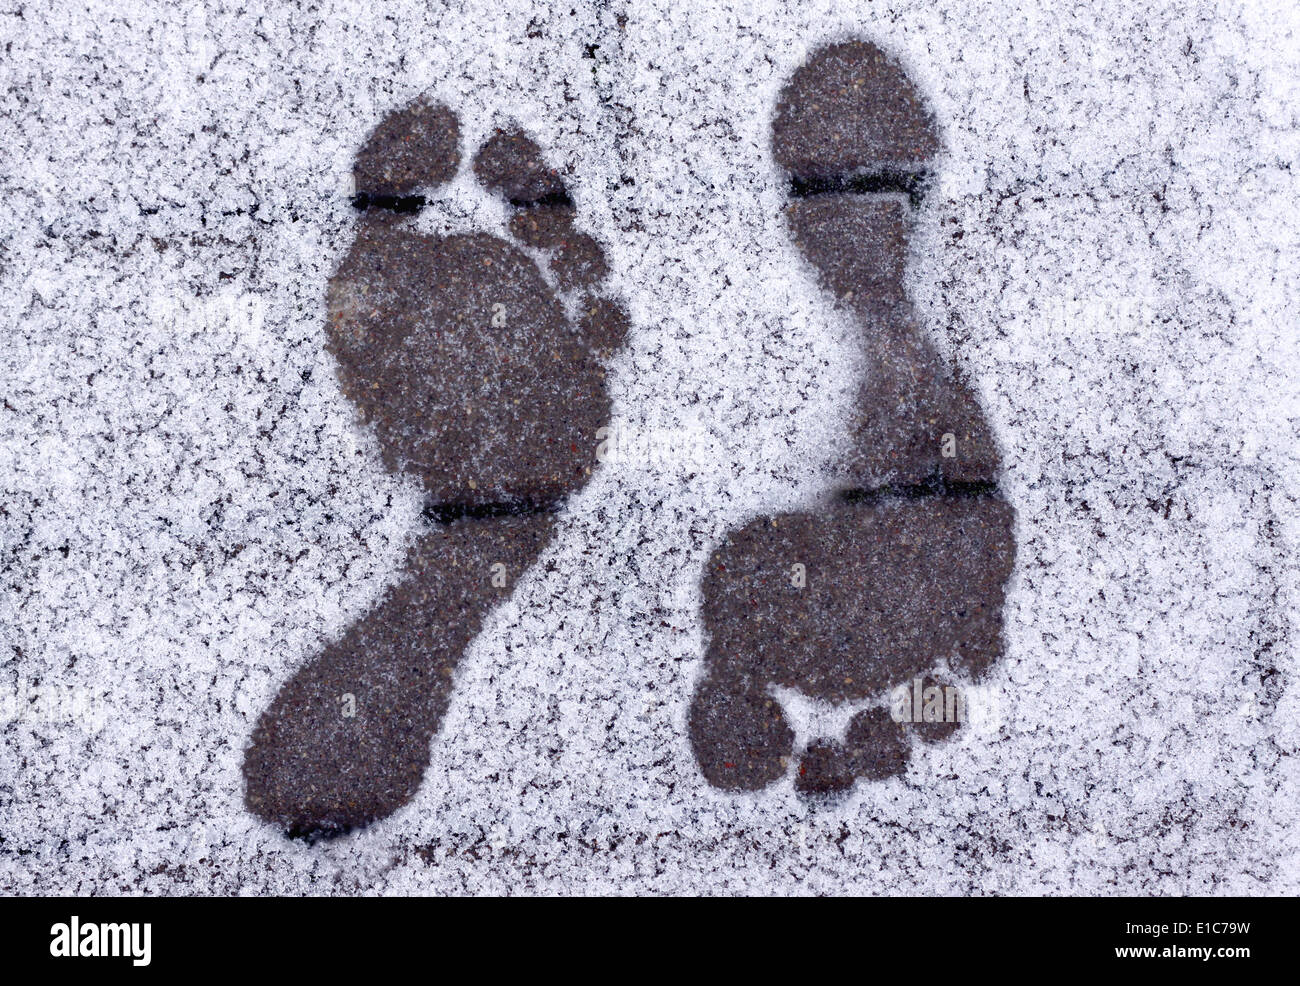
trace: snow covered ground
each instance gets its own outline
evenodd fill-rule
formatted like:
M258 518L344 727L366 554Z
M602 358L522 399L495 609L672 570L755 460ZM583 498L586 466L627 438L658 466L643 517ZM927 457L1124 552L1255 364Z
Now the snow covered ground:
M0 368L0 889L13 893L993 893L1274 894L1300 891L1297 657L1299 197L1300 14L1290 2L1125 4L755 2L175 4L0 0ZM468 149L500 118L519 119L567 169L584 226L603 241L635 325L613 372L616 423L661 450L606 464L565 514L557 540L470 650L422 792L398 814L356 835L308 846L259 823L243 809L239 763L254 722L291 671L377 599L420 521L417 484L385 472L324 356L324 287L351 237L350 157L383 113L426 91L459 109ZM858 786L846 802L812 806L784 785L753 796L722 795L703 783L686 742L685 711L701 657L700 567L725 530L756 511L808 502L818 465L835 452L852 376L839 323L788 242L768 139L777 89L815 45L862 33L900 55L938 114L947 146L908 275L930 332L975 382L1004 447L1004 491L1017 509L1019 552L1006 613L1007 657L986 683L989 717L947 744L918 751L905 778ZM443 215L482 215L458 185Z

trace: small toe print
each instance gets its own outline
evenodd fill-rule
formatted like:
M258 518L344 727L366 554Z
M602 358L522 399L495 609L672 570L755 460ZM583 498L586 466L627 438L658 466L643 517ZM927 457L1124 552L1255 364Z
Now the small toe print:
M592 237L579 233L568 238L558 245L549 264L563 290L571 290L582 287L591 287L604 279L608 272L604 251Z
M603 248L594 238L574 228L575 207L559 174L547 164L535 142L517 129L497 131L481 148L474 161L474 171L482 185L505 199L516 210L509 222L510 232L524 245L549 252L547 263L561 291L566 292L597 286L609 273Z
M575 211L571 205L540 205L518 210L510 220L508 229L519 241L530 247L547 250L555 249L577 233L573 224Z
M847 757L855 774L865 779L880 780L901 774L906 770L910 749L906 734L885 708L873 708L857 713L850 722L845 741Z
M847 750L841 744L830 741L817 741L807 748L798 766L794 782L796 790L805 795L828 795L842 792L851 788L857 776Z
M904 733L917 736L924 742L939 742L950 738L960 727L965 720L966 713L964 693L960 687L946 684L932 676L924 676L913 680L907 710L908 714L901 724Z
M473 171L485 188L500 195L510 202L520 204L552 202L562 204L567 201L567 191L558 173L548 165L538 145L522 131L516 128L507 130L499 130L483 144L473 162Z

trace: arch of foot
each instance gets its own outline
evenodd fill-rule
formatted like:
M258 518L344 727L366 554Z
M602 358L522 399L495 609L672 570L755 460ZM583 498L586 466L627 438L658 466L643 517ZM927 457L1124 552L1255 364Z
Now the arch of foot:
M930 742L953 734L955 722L902 720L885 707L890 691L913 680L930 687L981 675L1000 656L1003 588L1014 563L1013 511L995 492L1000 462L993 436L969 387L939 356L912 314L904 283L912 209L940 151L935 119L897 61L869 42L853 41L820 48L792 77L780 95L773 123L773 156L790 178L791 197L786 213L792 238L820 284L855 317L867 365L838 477L839 493L822 512L759 517L729 535L707 564L703 616L710 645L690 716L691 742L708 782L737 791L761 788L794 767L795 786L808 795L843 791L859 778L878 779L905 771L914 738ZM862 705L842 736L816 737L800 752L772 691L776 686L794 689L817 701Z
M358 152L353 172L358 219L355 240L328 284L327 348L334 355L342 390L377 437L386 466L419 476L427 493L426 521L394 583L372 610L309 661L284 686L258 722L244 760L245 802L251 811L297 837L335 836L390 815L413 797L430 762L430 745L447 708L459 659L493 607L506 598L552 537L557 507L588 480L595 462L596 433L609 416L603 359L621 343L628 324L620 304L601 290L607 269L596 241L576 230L574 205L560 176L547 166L537 145L519 131L499 131L473 156L473 173L487 189L506 198L513 211L509 238L503 229L437 237L421 231L415 216L461 166L459 122L450 108L418 99L383 119Z
M245 804L254 814L283 828L290 836L311 839L341 835L389 815L408 802L419 788L430 758L430 745L449 703L459 660L491 608L509 597L518 576L530 566L553 534L553 516L527 514L487 519L468 518L432 526L414 544L395 583L369 612L308 662L280 690L257 724L244 760Z

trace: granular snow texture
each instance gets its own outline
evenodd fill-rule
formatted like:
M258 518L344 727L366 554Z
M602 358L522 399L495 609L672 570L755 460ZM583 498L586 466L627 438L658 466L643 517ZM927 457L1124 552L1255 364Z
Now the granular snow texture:
M7 343L0 355L0 889L12 893L879 893L1280 894L1300 891L1296 644L1300 385L1296 373L1300 16L1290 2L1051 5L812 2L495 3L123 4L0 1L0 311ZM326 286L355 237L353 157L379 120L422 95L459 113L462 157L517 121L566 176L580 229L606 245L611 293L627 301L630 337L609 365L616 450L558 516L555 536L461 661L424 784L405 807L363 831L307 845L245 810L241 764L256 721L291 675L373 606L397 577L422 520L421 482L386 469L378 440L345 397L327 342ZM1016 559L1004 614L1005 652L971 697L982 713L943 744L916 746L904 771L829 802L803 798L788 781L748 795L710 788L690 750L686 714L705 651L700 583L706 558L754 514L806 510L849 445L858 375L849 326L791 242L771 133L778 91L816 47L864 35L900 57L939 121L944 146L910 246L907 281L930 339L976 391L1003 453L999 489L1016 513ZM500 232L507 210L463 167L419 218L428 234Z

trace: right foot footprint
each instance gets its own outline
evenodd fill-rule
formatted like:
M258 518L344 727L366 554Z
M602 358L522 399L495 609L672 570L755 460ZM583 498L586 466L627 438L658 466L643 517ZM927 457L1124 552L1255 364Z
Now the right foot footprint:
M904 771L911 748L909 733L938 740L956 728L950 720L898 723L879 703L895 686L921 680L920 692L941 684L928 676L941 668L954 677L978 676L1000 656L1003 591L1014 559L1013 511L996 492L997 446L967 384L945 366L914 318L902 284L910 213L940 146L933 119L898 63L868 42L853 41L820 49L792 77L781 94L773 127L773 154L791 179L792 200L786 212L795 243L819 274L820 283L853 312L862 328L868 365L840 490L824 514L797 513L756 519L730 535L708 563L703 586L705 625L710 637L704 672L692 701L689 730L697 761L710 784L729 790L757 790L784 776L797 755L796 788L808 794L845 790L859 778L879 779ZM845 735L816 737L800 752L777 691L790 688L817 702L852 707Z
M484 620L548 543L563 499L586 484L595 461L596 433L610 413L602 359L622 342L627 323L620 305L599 291L607 268L600 245L574 227L575 209L564 182L545 162L536 144L518 129L498 130L479 150L471 166L480 184L510 203L509 231L525 248L490 233L432 236L417 231L414 220L432 189L453 179L460 164L458 119L448 107L419 100L381 121L359 153L354 168L359 225L355 242L328 286L328 348L336 358L342 389L377 435L386 466L419 475L427 491L426 529L412 547L398 581L379 604L287 682L255 728L245 760L246 804L257 815L299 837L336 835L389 815L412 798L430 760L430 744L450 700L454 670ZM549 267L552 288L535 256Z

